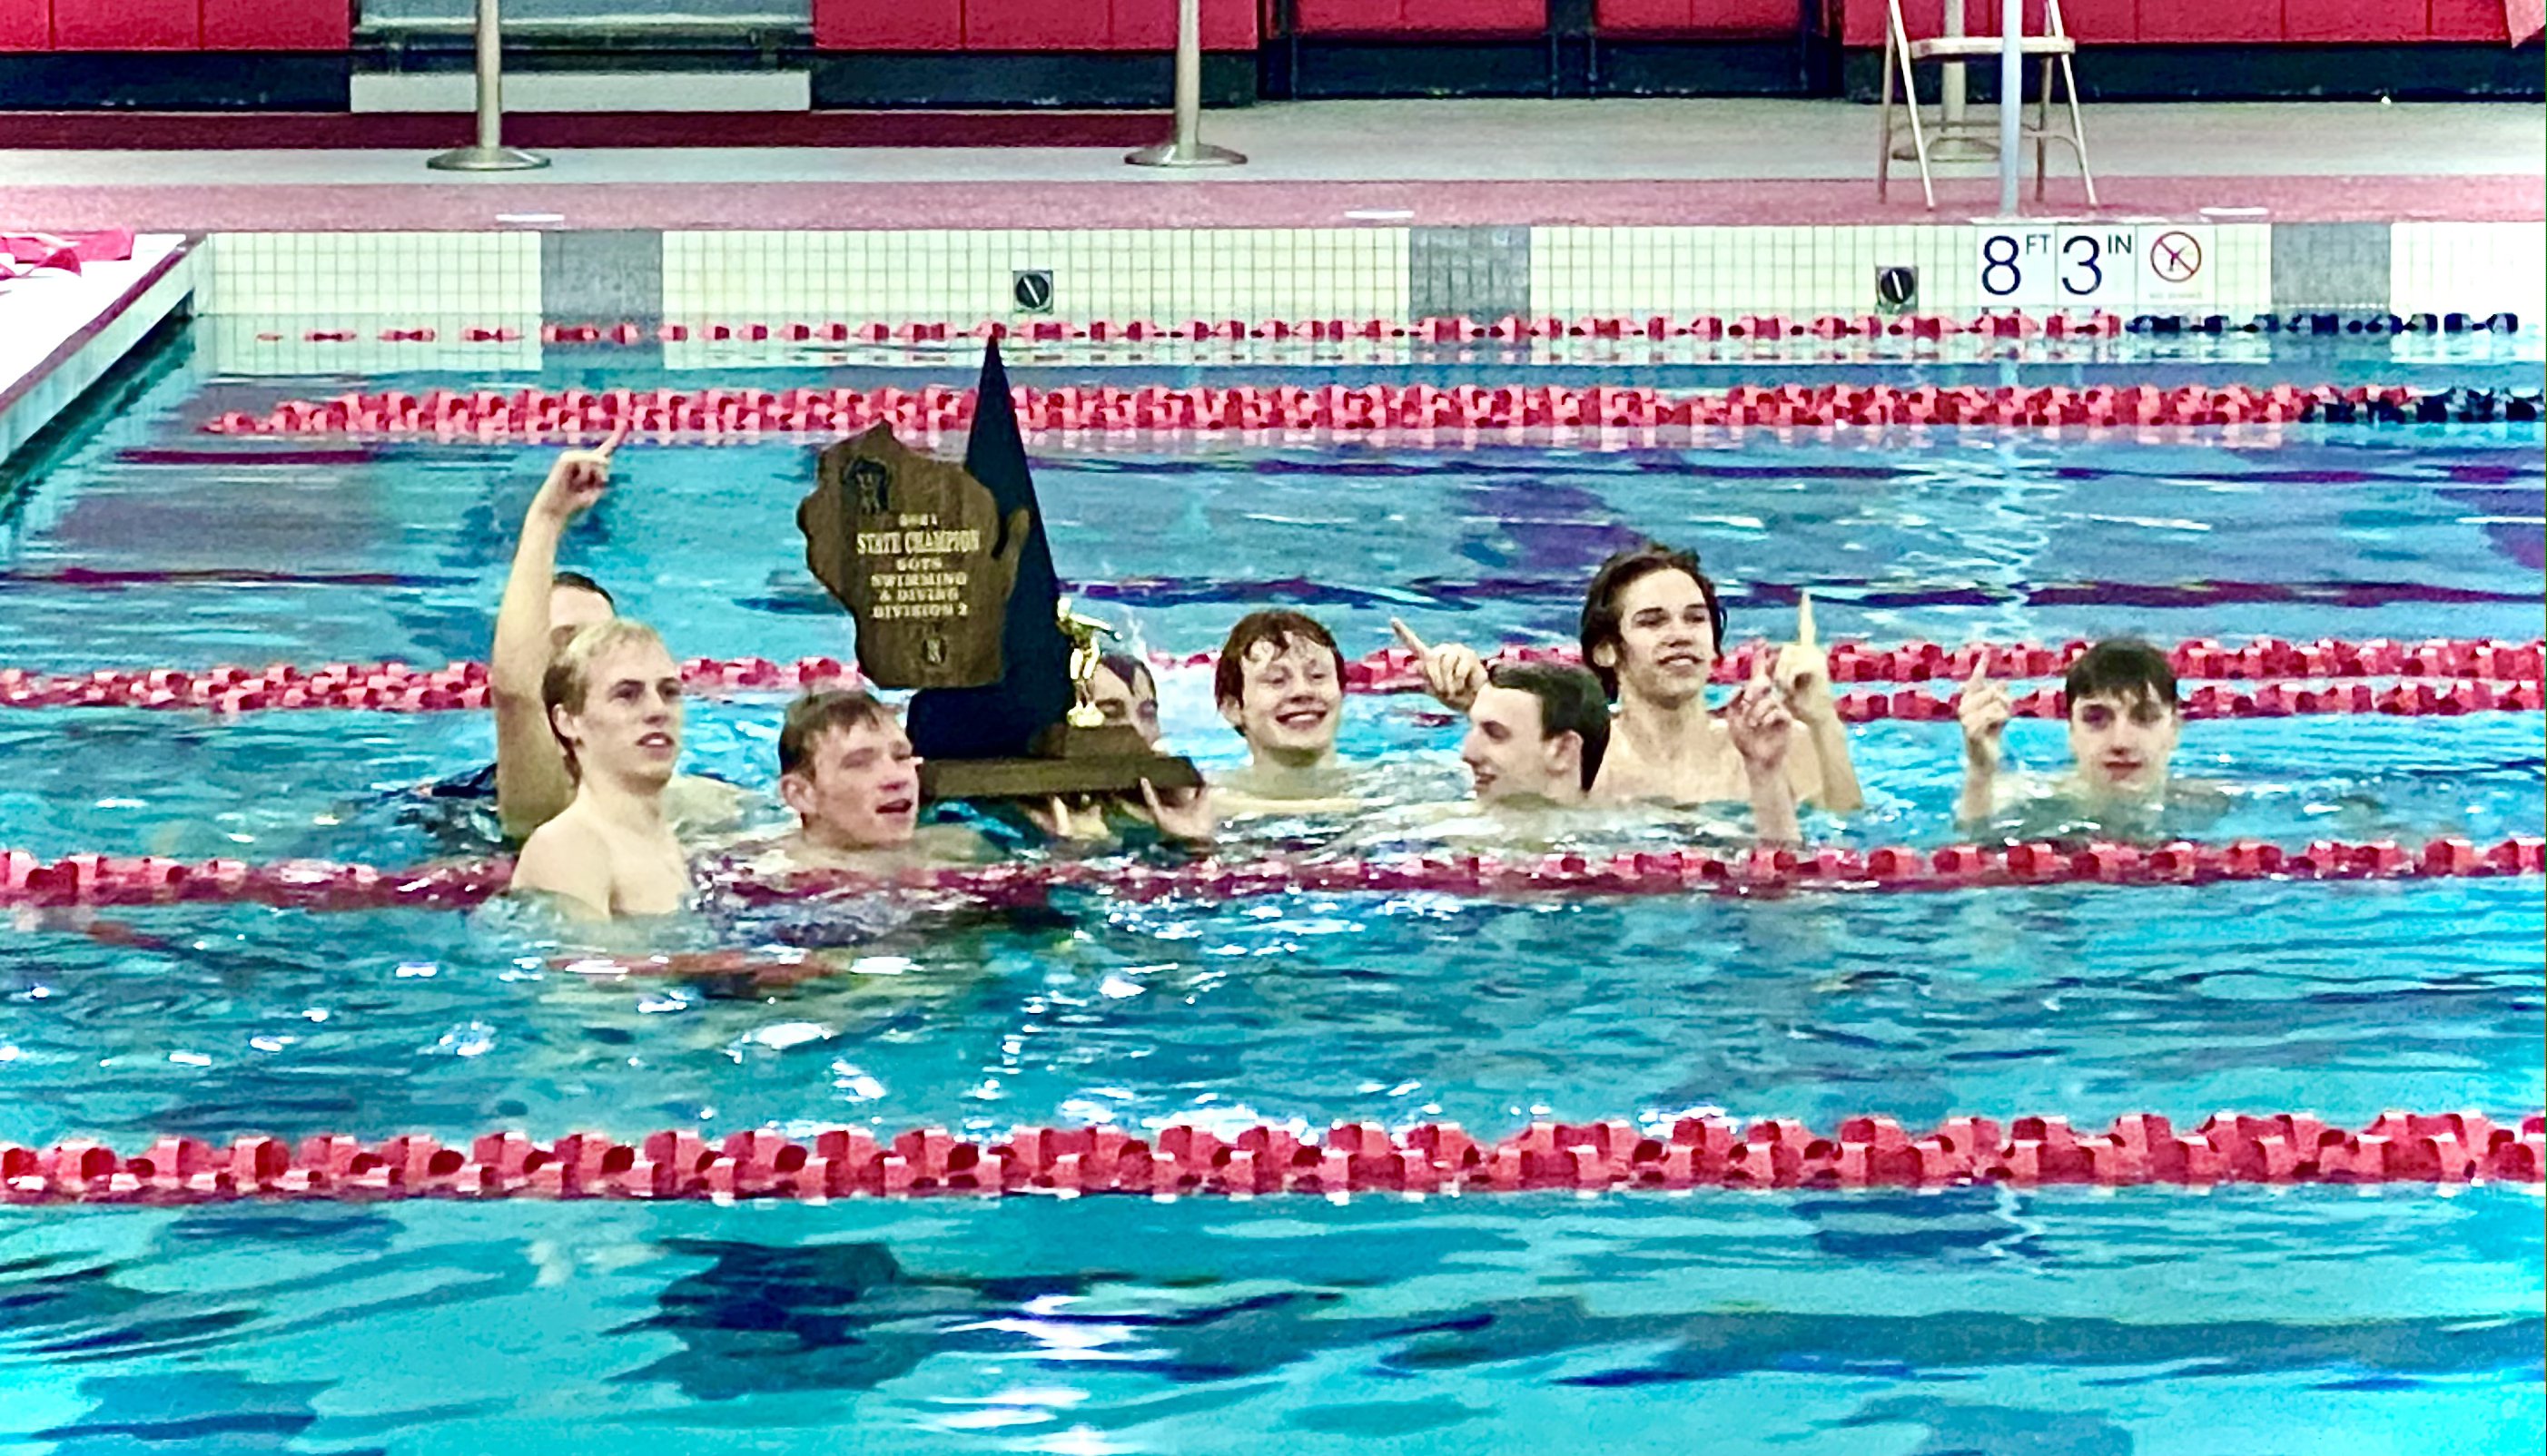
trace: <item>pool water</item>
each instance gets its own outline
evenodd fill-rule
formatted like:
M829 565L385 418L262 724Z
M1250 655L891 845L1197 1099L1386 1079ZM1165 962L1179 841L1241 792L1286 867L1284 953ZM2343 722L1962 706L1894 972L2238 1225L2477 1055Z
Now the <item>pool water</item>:
M744 1207L498 1204L0 1211L0 1450L652 1451L671 1439L750 1451L1203 1451L2322 1452L2531 1451L2542 1418L2541 1212L2534 1188L2397 1188L1145 1200L1140 1197ZM1945 1115L2305 1110L2355 1125L2390 1107L2524 1113L2546 1101L2537 880L1510 901L1374 893L1138 904L1081 891L1000 916L864 904L844 974L780 989L571 973L520 914L177 906L24 913L0 932L0 1141L271 1134L943 1126L1454 1120L1493 1136L1535 1117ZM1784 633L1808 589L1827 639L2536 636L2541 621L2541 434L2536 426L2287 430L2279 439L2060 440L2041 435L1748 436L1688 449L1053 444L1035 464L1061 575L1156 648L1200 651L1251 606L1305 604L1357 653L1382 645L1391 615L1438 639L1566 641L1589 567L1638 532L1698 546L1725 581L1736 637ZM344 380L222 381L183 362L5 505L0 663L36 668L482 656L512 534L546 453L471 446L324 446L260 461L192 427L244 397L340 392ZM411 792L490 753L484 716L276 712L243 718L53 709L0 715L0 844L32 850L408 862L484 845ZM609 499L564 550L686 655L849 655L847 624L806 577L792 520L808 447L630 447ZM2547 803L2537 714L2424 720L2318 718L2191 724L2181 761L2234 791L2193 832L2277 839L2539 833ZM1954 727L1883 722L1853 734L1870 810L1807 830L1845 843L1951 842ZM1414 698L1350 701L1347 752L1393 760L1408 794L1456 790L1455 728ZM688 766L768 790L775 699L694 704ZM1198 669L1163 678L1170 737L1210 767L1237 761ZM2057 763L2059 726L2018 723L2013 757Z

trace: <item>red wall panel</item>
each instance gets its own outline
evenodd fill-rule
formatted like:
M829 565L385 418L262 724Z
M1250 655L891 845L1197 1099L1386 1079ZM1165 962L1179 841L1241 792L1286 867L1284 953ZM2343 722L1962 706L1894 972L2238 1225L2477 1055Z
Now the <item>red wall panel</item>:
M1595 24L1598 31L1604 33L1680 33L1692 29L1694 0L1598 0L1595 10Z
M1845 45L1880 47L1885 40L1888 12L1885 0L1845 0L1842 33ZM1942 24L1943 0L1902 0L1901 9L1909 35L1915 38L1937 35Z
M344 50L350 47L350 7L342 0L200 0L203 48L215 50Z
M813 27L818 50L955 50L963 47L963 0L813 0Z
M1109 48L1112 17L1104 0L963 0L963 43L966 50L1062 50Z
M1293 22L1296 31L1303 35L1350 33L1367 34L1396 32L1402 29L1402 7L1397 0L1295 0Z
M65 50L149 50L198 48L200 42L199 0L52 0L53 48Z
M2224 43L2277 42L2283 39L2281 0L2139 0L2140 41L2167 43L2217 42Z
M1600 33L1629 35L1727 36L1792 35L1798 24L1798 9L1793 0L1596 0L1595 23Z
M50 48L50 0L0 0L0 51L43 50Z
M2062 0L2063 18L2068 34L2083 43L2112 43L2132 42L2139 39L2139 0Z
M1427 35L1539 35L1546 27L1546 0L1296 0L1295 25L1302 35L1403 36L1417 38Z
M1498 35L1536 35L1543 33L1547 23L1546 0L1405 0L1404 25L1407 31Z
M2508 45L2509 39L2503 0L2429 0L2429 36L2436 41L2467 42L2488 42Z
M1177 0L1110 0L1112 47L1119 50L1171 50L1175 44ZM1259 43L1254 0L1202 0L1199 15L1202 45L1208 50L1252 49Z
M2305 43L2420 41L2428 35L2429 18L2427 0L2381 0L2368 4L2358 0L2284 0L2284 38Z

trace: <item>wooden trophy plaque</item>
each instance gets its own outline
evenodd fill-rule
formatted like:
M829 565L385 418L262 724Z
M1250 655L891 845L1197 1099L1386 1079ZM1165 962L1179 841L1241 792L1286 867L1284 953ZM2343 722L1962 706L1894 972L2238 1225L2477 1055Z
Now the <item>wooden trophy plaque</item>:
M1054 613L1072 640L1070 712L1035 734L1025 755L976 758L929 756L922 764L922 794L926 799L1040 799L1057 795L1137 794L1144 779L1161 791L1196 787L1202 779L1188 759L1156 753L1129 726L1105 725L1089 702L1088 684L1096 668L1095 624L1066 615L1059 600L1011 601L1034 507L1020 506L1003 519L993 493L961 466L909 451L883 424L822 452L816 485L797 510L810 571L855 619L857 663L863 676L881 688L977 689L1010 681L1001 643L1010 610Z

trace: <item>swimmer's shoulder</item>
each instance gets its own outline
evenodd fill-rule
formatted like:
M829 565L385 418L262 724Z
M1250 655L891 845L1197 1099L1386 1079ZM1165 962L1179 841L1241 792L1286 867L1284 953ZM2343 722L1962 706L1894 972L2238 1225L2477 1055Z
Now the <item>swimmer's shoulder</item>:
M913 833L912 848L915 857L924 863L965 865L990 863L1005 857L991 838L971 824L959 822L941 822L922 825Z
M1340 815L1358 813L1365 807L1365 801L1356 797L1301 798L1270 798L1251 795L1241 791L1223 790L1216 787L1214 804L1223 819Z
M515 862L508 894L534 894L557 901L560 908L575 915L606 918L610 913L616 877L612 841L599 827L571 809L541 825L526 839Z
M2228 781L2206 778L2178 778L2170 781L2166 791L2168 803L2186 808L2204 810L2226 810L2236 798L2236 788Z
M665 787L662 804L666 819L676 831L685 834L711 833L735 828L756 797L740 786L710 776L676 775Z

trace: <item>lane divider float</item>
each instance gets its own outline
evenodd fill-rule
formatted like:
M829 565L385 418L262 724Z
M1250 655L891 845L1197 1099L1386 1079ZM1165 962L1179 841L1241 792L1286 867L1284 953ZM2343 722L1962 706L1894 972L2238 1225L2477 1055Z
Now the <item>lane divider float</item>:
M1915 385L1791 383L1683 393L1626 385L1502 385L1017 386L1012 390L1020 427L1027 431L1205 434L1234 432L1524 431L1535 429L1701 429L1714 427L1935 426L2121 428L2303 423L2367 424L2532 422L2540 419L2540 395L2401 385ZM971 388L932 385L917 388L517 389L350 392L319 400L286 398L261 415L229 410L201 425L210 434L560 444L601 440L618 431L664 444L751 444L770 437L844 438L883 422L908 435L967 428L975 405Z
M173 1204L250 1199L370 1201L413 1198L693 1199L990 1196L1020 1193L1185 1195L1481 1194L1490 1192L2092 1185L2540 1183L2543 1118L2527 1114L2514 1127L2474 1112L2424 1114L2391 1111L2352 1131L2305 1113L2216 1114L2184 1133L2159 1113L2124 1114L2102 1133L2078 1131L2061 1116L1953 1117L1919 1134L1885 1116L1845 1117L1827 1134L1797 1120L1680 1116L1666 1127L1622 1119L1576 1124L1536 1122L1490 1145L1449 1122L1392 1131L1375 1123L1339 1123L1313 1142L1291 1127L1263 1124L1226 1132L1174 1123L1146 1135L1111 1126L1020 1127L1000 1142L964 1140L939 1127L911 1128L883 1140L864 1128L834 1128L797 1139L766 1130L736 1132L713 1144L686 1130L658 1131L630 1143L582 1132L540 1144L515 1131L490 1132L455 1145L413 1134L367 1144L350 1136L245 1137L221 1147L189 1137L160 1137L130 1156L99 1141L69 1141L39 1149L0 1144L0 1200L12 1204Z
M2234 646L2199 638L2175 644L2169 659L2183 678L2256 682L2251 692L2196 686L2183 699L2189 718L2357 713L2415 716L2540 709L2543 643L2483 640L2253 642ZM427 712L484 708L489 692L486 664L467 660L429 669L389 661L301 667L107 668L60 674L0 667L0 707L203 709L230 713L285 709ZM1908 642L1887 647L1842 640L1826 648L1834 683L1964 681L1977 667L1995 679L2058 677L2089 644L2075 640L2060 644ZM787 663L759 657L688 659L681 668L690 689L716 694L792 692L818 686L854 686L855 665L819 655ZM1414 654L1393 645L1347 662L1343 684L1349 692L1403 693L1422 689ZM1914 693L1840 695L1841 713L1852 721L1952 717L1953 697ZM1741 682L1776 644L1754 640L1737 645L1713 664L1714 682ZM1487 661L1575 662L1580 654L1572 645L1505 644L1492 650ZM2019 714L2062 717L2061 692L2052 687L2019 702ZM1208 666L1216 653L1152 654L1161 668ZM2401 678L2376 690L2351 678Z
M538 330L543 345L635 345L691 342L915 345L972 339L1088 343L1385 340L1431 344L1514 344L1568 339L1746 341L1899 338L1933 340L1964 335L1985 338L2110 339L2120 335L2244 334L2354 335L2518 333L2516 313L2395 313L2327 311L2250 315L2143 313L2127 318L2102 310L2038 316L2011 309L1967 316L1928 313L1791 316L1773 314L1670 316L1602 314L1476 319L1461 315L1434 315L1409 320L1376 318L1123 320L1033 319L809 321L550 321ZM467 327L458 335L472 342L514 341L524 337L518 327ZM433 342L435 329L390 327L376 335L384 342ZM303 336L309 342L345 342L360 337L354 330L312 330Z
M2519 835L2487 845L2444 836L2416 848L2396 842L2321 840L2294 849L2250 838L2214 843L2033 842L1916 847L1634 851L1606 856L1435 854L1319 860L1196 861L1176 865L1077 861L1015 862L921 870L886 876L839 871L729 878L723 887L746 901L801 900L831 896L910 892L996 905L1038 902L1055 891L1085 890L1136 901L1187 899L1211 901L1299 893L1441 893L1472 898L1555 894L1600 896L1943 890L2056 885L2179 886L2257 881L2452 880L2538 876L2543 840ZM394 868L302 859L267 863L76 853L47 861L15 849L0 851L0 903L42 907L238 902L307 909L464 908L503 892L511 862L499 859Z

